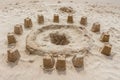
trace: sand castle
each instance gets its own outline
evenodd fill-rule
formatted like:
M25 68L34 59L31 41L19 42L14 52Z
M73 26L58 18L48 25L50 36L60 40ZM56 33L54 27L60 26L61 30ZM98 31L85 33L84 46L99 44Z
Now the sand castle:
M18 60L19 60L20 56L20 54L18 50L14 48L13 49L9 49L7 52L7 60L10 62L14 62Z
M58 23L59 23L59 15L58 14L54 14L53 22Z
M55 59L50 55L45 55L43 58L43 64L45 69L49 69L53 68L55 63Z
M109 40L110 36L108 32L104 32L101 34L100 41L105 42L109 42Z
M88 17L84 16L82 18L81 16L80 24L85 25L87 25L87 18Z
M8 41L8 44L16 43L16 37L15 39L14 33L8 33L7 37Z
M68 23L73 23L74 22L73 19L73 15L68 15L67 22Z
M43 24L44 22L44 16L42 15L38 15L38 22L39 24Z
M56 69L62 71L66 70L66 60L65 55L58 55L58 56L56 64Z
M94 22L91 30L93 32L100 32L100 25L97 21L95 24Z
M79 68L83 67L84 65L84 57L81 55L75 55L72 60L72 62L74 66L74 67Z
M38 24L43 24L43 27L36 29L38 30L33 30L27 35L26 40L26 50L28 50L30 54L36 54L42 56L43 56L43 65L44 69L51 69L56 68L56 70L61 71L65 71L67 68L66 58L70 56L74 57L71 60L72 63L75 68L79 68L84 67L84 59L83 52L82 53L81 55L80 51L86 50L84 51L89 52L84 48L89 47L89 43L91 38L88 37L90 37L88 32L85 26L86 26L88 22L86 16L81 17L80 24L81 25L70 25L73 23L74 23L72 15L68 15L66 23L70 23L71 24L69 25L59 24L59 14L54 14L53 19L53 23L58 23L58 24L54 24L46 25L45 26L44 17L43 15L38 15L38 19L37 20ZM107 33L102 33L100 39L101 43L105 44L104 45L102 48L100 53L105 55L110 56L112 47L112 45L110 45L109 40L110 35ZM16 39L14 35L15 32L15 34L22 34L23 32L22 25L18 24L14 27L14 33L8 33L8 44L16 43ZM12 49L14 50L8 50L8 61L13 62L14 62L20 58L20 54L18 50L16 49ZM24 24L25 28L29 28L34 27L33 24L32 19L28 18L27 18L25 19L24 20ZM100 32L100 25L97 21L97 23L94 23L91 30L93 32ZM43 36L42 33L46 32L49 31L48 33ZM43 41L41 40L45 38L46 36L46 40ZM74 35L70 34L74 31ZM88 34L87 37L84 35ZM80 39L78 40L76 42L76 39ZM109 42L107 43L102 43L104 42ZM74 47L74 45L76 46L78 47ZM49 50L48 48L49 46Z
M104 43L103 49L102 47L101 53L105 55L110 56L111 54L112 45L108 43L106 43L105 45Z
M31 19L27 17L28 18L24 19L24 24L25 28L30 28L34 25L33 24Z
M18 24L16 25L15 25L14 29L14 33L17 34L22 34L23 32L23 30L22 25Z

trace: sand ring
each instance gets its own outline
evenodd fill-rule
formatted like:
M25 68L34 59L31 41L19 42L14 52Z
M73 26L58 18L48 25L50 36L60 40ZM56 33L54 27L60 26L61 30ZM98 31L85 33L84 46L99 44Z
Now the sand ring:
M86 36L85 38L86 31L85 33L85 28L79 26L73 25L46 25L48 26L43 26L42 28L35 30L31 31L29 35L27 36L26 41L26 49L32 54L37 54L42 55L47 54L51 54L55 56L60 55L58 54L73 55L80 52L84 47L88 47L89 46L88 44L89 40Z

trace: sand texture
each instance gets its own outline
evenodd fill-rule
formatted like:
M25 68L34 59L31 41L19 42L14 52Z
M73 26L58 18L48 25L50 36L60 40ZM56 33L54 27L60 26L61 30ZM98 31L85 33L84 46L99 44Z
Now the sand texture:
M120 80L120 0L0 0L0 80ZM37 55L39 54L43 54L47 52L55 54L57 56L60 54L80 54L84 56L84 59L80 60L73 60L76 61L81 61L81 63L73 63L77 65L80 64L84 67L77 69L73 66L72 60L74 56L68 56L60 59L57 64L56 63L58 57L55 57L55 63L51 58L51 57L46 60L52 60L49 62L52 66L52 70L48 71L44 70L43 61L43 55ZM16 47L20 54L20 59L15 62L9 62L7 59L7 51L12 47ZM42 28L43 26L47 26L49 25L77 25L71 28L65 28L60 29L54 28L54 29L50 26L51 29L46 30L44 27L44 32L40 34L37 33L37 30ZM101 54L101 49L104 45L104 42L109 42L112 46L110 56L108 56ZM41 45L38 50L39 50L38 54L31 54L26 48L26 44L31 44L31 47L38 48L37 45ZM15 40L8 43L16 43L8 46L7 35L12 32L14 34ZM98 21L100 25L100 29L95 32L91 30L93 23L97 23ZM102 41L100 39L102 32L108 32L109 39ZM58 72L59 64L58 63L61 63L64 70L63 72ZM57 34L57 40L55 36L56 31L59 31L63 34ZM34 35L32 32L36 32L37 36L35 39ZM31 20L26 21L26 25L24 22L29 17ZM68 16L72 16L69 21L67 20ZM15 35L14 32L14 28L17 24ZM41 15L43 15L45 19L41 19ZM25 42L29 39L29 43ZM56 64L58 67L56 71L56 69ZM80 23L81 17L83 18ZM49 42L51 40L53 44ZM38 19L38 14L39 16L40 19ZM52 34L50 38L50 33ZM67 48L64 46L66 44ZM79 29L81 30L79 33ZM64 37L64 33L66 34ZM53 68L54 62L55 64ZM55 17L53 16L58 15ZM82 23L83 25L79 24ZM33 49L36 50L38 49Z

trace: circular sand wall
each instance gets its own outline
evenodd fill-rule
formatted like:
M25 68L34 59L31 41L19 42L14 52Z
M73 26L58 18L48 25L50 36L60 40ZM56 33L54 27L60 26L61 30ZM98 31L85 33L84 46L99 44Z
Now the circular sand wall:
M26 49L32 54L37 54L42 55L47 54L51 54L55 56L60 55L58 54L73 55L79 53L80 51L86 47L89 47L88 42L89 44L89 40L87 36L86 38L85 36L87 33L86 29L83 27L78 26L74 25L46 25L48 26L43 26L42 28L35 30L31 31L29 35L27 36L26 41Z

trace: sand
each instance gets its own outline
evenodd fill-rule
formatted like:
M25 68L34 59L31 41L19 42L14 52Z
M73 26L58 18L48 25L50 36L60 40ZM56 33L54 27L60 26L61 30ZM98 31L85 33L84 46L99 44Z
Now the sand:
M88 0L0 0L0 51L0 80L74 80L120 80L120 1L118 0ZM42 27L42 25L38 25L37 22L37 15L42 13L45 17L45 24L51 24L53 20L52 19L54 14L56 13L60 15L60 23L63 24L67 24L66 20L68 13L64 13L58 10L61 7L65 7L63 6L72 7L75 12L73 13L74 19L74 24L75 24L79 25L80 17L85 16L87 16L88 20L87 30L89 31L90 35L91 36L94 43L90 45L90 53L85 56L84 63L84 69L77 70L73 67L71 59L72 57L67 58L66 62L67 64L66 72L64 73L60 73L55 70L55 69L51 72L47 72L43 70L42 57L43 56L35 55L29 55L25 48L26 38L30 31L38 28ZM30 17L34 23L32 29L27 29L23 28L23 34L21 35L16 35L17 41L16 48L20 51L21 57L18 63L8 63L7 60L7 51L8 47L7 42L7 36L8 32L13 32L14 30L14 26L17 24L21 24L23 25L24 20L26 17ZM108 57L104 55L100 54L99 49L104 44L99 41L100 34L96 34L90 31L91 27L94 22L99 22L101 25L101 33L107 30L110 34L110 42L112 45L112 51L111 56Z

